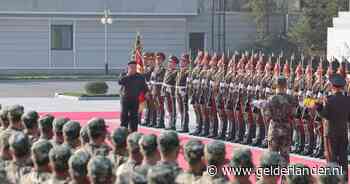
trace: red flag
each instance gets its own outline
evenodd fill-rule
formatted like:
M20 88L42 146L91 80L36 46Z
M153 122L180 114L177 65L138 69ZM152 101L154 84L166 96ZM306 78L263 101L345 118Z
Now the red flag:
M137 72L141 74L145 73L144 72L144 67L143 63L142 50L141 37L139 33L137 33L136 40L135 39L134 54L134 58L137 65ZM145 94L142 92L139 96L139 101L140 107L139 111L143 112L142 111L144 105L145 99Z

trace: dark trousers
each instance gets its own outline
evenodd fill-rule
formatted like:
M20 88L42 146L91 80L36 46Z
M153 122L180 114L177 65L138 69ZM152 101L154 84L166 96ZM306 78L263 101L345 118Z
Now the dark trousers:
M121 126L128 128L130 132L134 132L137 131L138 123L138 113L139 103L138 99L121 99Z
M339 164L342 168L347 179L348 173L348 166L347 153L347 149L348 141L346 136L334 136L330 137L326 136L324 137L325 149L325 154L327 162L330 162Z

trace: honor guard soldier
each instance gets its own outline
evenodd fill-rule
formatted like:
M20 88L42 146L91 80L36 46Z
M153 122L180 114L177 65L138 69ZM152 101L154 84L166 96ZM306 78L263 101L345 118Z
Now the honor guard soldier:
M287 82L285 77L279 77L276 81L276 95L271 96L268 101L264 110L264 114L270 122L268 133L268 147L269 151L279 152L283 158L283 162L282 166L286 167L289 162L289 155L291 144L291 117L294 112L297 105L297 100L293 96L286 94Z
M164 96L162 96L162 89L165 72L166 72L164 60L165 60L165 56L163 53L159 52L157 54L156 52L155 65L154 70L152 71L150 80L151 84L151 93L154 101L155 107L155 112L153 115L154 117L152 118L151 125L149 126L159 128L163 128L165 127L164 122Z
M148 89L151 89L151 80L150 82L151 75L154 69L154 53L149 52L145 52L143 56L144 68L144 72L143 74L145 78ZM155 112L153 111L155 110L152 102L152 96L150 93L150 97L147 101L146 99L145 111L144 122L140 125L148 126L150 125ZM141 117L142 116L138 117L141 118Z
M339 164L344 172L344 176L347 182L348 173L347 148L348 144L347 139L348 128L347 125L349 121L350 113L350 109L348 108L350 105L350 97L343 95L343 90L346 83L345 79L341 75L337 74L333 74L330 78L330 80L332 87L332 95L323 100L323 102L316 104L316 109L318 113L324 120L324 131L325 149L325 153L327 162L331 162Z
M200 135L202 131L203 121L200 102L200 75L202 68L202 62L208 57L208 53L202 54L204 53L200 51L197 56L195 60L195 65L193 69L190 74L189 81L190 86L189 90L189 94L191 101L192 106L195 114L195 118L196 126L195 131L190 133L192 135Z
M175 88L176 82L177 72L178 74L177 66L179 62L178 58L175 56L170 56L169 58L168 67L164 77L163 86L162 92L165 99L165 103L167 112L169 117L166 127L166 129L176 130L176 109Z
M206 53L203 59L202 65L202 69L199 75L199 82L200 84L198 97L201 110L202 120L203 124L203 128L201 131L200 137L201 136L208 136L209 134L210 122L208 109L207 104L209 92L209 85L210 85L207 79L207 77L209 70L209 62L211 59L211 58L208 53Z
M176 78L176 100L181 119L181 127L180 132L184 133L189 131L189 116L188 109L189 111L188 100L188 92L187 79L189 76L189 70L188 66L189 66L190 59L188 54L184 54L181 56L180 63L180 70L177 75Z
M214 85L213 92L215 99L216 109L218 113L219 119L220 120L219 125L220 125L218 131L219 132L216 138L214 139L219 139L224 140L226 137L228 122L225 107L226 88L227 89L225 78L226 74L226 68L225 57L224 53L218 63L218 70L216 74L214 76Z
M218 114L216 106L215 97L215 76L218 71L217 62L218 64L218 55L214 54L210 61L209 66L210 64L210 68L206 76L207 85L209 86L208 89L208 95L206 96L207 100L206 106L209 118L209 133L208 137L211 138L215 138L218 134L218 118L217 114Z
M227 141L233 141L235 137L236 129L236 118L235 114L234 105L238 96L238 91L236 90L235 83L237 72L236 66L236 62L239 58L237 51L232 57L230 61L229 62L227 72L225 77L226 87L226 92L224 92L225 100L225 112L227 116L228 126L228 134L226 138Z

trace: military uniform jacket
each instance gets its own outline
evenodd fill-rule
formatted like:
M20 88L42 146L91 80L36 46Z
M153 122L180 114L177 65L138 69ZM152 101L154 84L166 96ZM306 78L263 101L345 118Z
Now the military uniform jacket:
M199 76L201 72L201 68L200 66L196 66L192 71L190 74L188 82L190 84L188 89L188 93L191 99L191 104L198 103L199 98L200 86L200 80Z
M200 86L199 91L200 89L199 95L200 101L199 99L200 104L204 104L207 103L207 97L209 93L209 84L210 86L207 76L209 72L208 68L207 70L202 69L204 70L201 70L200 74L199 75Z
M272 75L270 74L265 74L262 80L260 86L261 84L262 89L260 97L261 96L263 99L267 99L270 94L272 94Z
M192 184L199 180L201 178L202 174L196 174L189 172L184 172L180 174L179 174L175 181L176 184Z
M270 119L270 124L268 132L268 136L270 140L273 139L286 138L290 138L291 130L291 124L290 122L293 115L298 102L293 96L285 94L286 93L281 93L270 97L265 108L264 109L264 115L268 118L266 119Z
M157 95L160 96L161 89L163 84L164 76L166 71L164 67L160 66L161 67L156 67L152 72L150 78L150 82L152 87L151 90L153 95Z
M176 80L176 95L182 96L186 96L188 94L187 85L188 82L187 79L189 76L189 71L186 69L182 69L177 73Z
M228 183L228 181L229 181L227 177L221 174L221 175L218 174L214 176L210 176L207 172L204 172L202 177L194 183L197 184L206 184L223 183Z
M41 172L33 171L27 174L22 178L21 179L20 184L42 184L48 181L51 177L52 176L51 173L47 172Z
M28 166L26 162L20 162L20 163L13 161L11 161L7 167L6 170L7 177L10 182L15 184L19 183L21 178L25 175L29 173L30 173L32 168L29 166Z
M167 92L168 93L172 96L175 96L175 89L177 73L179 71L175 70L167 70L164 77L163 86L163 94L164 96Z

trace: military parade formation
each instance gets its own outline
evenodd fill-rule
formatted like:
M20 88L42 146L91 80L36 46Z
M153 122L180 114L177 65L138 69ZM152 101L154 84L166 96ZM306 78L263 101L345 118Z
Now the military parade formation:
M144 73L151 96L146 103L146 112L141 124L150 127L161 128L176 130L176 124L180 122L179 132L187 133L191 135L223 140L241 144L267 148L268 144L268 134L269 120L264 113L258 102L266 100L273 95L276 88L274 82L279 76L284 76L287 81L287 94L291 95L298 99L295 112L290 116L292 148L291 152L302 155L318 158L324 158L323 120L310 105L331 95L331 86L329 79L330 75L337 73L345 78L347 74L347 67L346 63L340 63L338 69L334 68L333 62L328 62L323 58L298 56L293 55L288 57L281 53L279 55L249 52L240 53L236 52L231 56L213 53L212 57L208 52L199 52L192 62L189 54L184 54L179 58L170 55L168 63L164 53L144 53L145 73ZM191 103L195 119L189 119L189 107ZM195 121L196 129L190 132L189 121ZM181 121L176 123L178 115ZM348 91L348 84L343 88ZM315 63L319 65L314 68Z

